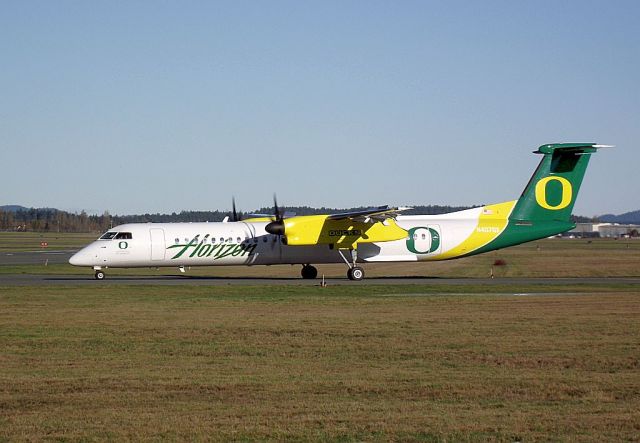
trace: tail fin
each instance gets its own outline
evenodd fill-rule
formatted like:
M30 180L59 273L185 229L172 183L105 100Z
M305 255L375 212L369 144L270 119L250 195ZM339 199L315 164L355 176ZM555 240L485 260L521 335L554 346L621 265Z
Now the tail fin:
M544 154L540 163L513 209L510 219L514 221L554 221L569 222L578 192L582 182L591 154L595 152L600 148L608 146L591 143L566 143L562 144L549 144L541 146L535 153Z

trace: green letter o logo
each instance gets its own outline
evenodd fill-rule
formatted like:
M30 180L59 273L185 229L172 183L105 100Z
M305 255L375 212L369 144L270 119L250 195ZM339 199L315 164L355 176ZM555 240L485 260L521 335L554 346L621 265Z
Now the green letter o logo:
M118 247L121 249L127 249L128 247L128 243L126 241L122 241L118 243Z
M572 185L568 180L562 177L552 176L548 176L538 181L535 187L535 194L536 202L542 207L549 210L560 210L566 208L572 202ZM561 201L557 205L553 206L548 203L546 189L547 191L547 184L552 181L556 181L560 183L562 187L562 192Z
M409 237L406 242L407 249L411 252L415 254L427 254L435 252L439 248L440 244L440 236L438 232L433 228L421 227L415 227L408 230ZM429 249L425 251L421 251L417 250L414 237L419 230L428 230L431 238Z

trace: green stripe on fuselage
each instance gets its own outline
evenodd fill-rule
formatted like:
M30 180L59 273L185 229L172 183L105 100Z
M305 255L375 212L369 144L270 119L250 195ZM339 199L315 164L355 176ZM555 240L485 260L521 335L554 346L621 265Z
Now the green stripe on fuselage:
M519 221L510 220L504 231L494 240L481 248L466 255L467 256L474 255L524 243L526 242L545 238L562 233L575 228L575 224L571 222L561 221L535 221L525 224Z

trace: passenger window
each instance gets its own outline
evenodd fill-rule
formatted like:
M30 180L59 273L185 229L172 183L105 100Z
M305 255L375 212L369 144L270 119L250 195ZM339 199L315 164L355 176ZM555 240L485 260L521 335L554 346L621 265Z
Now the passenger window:
M423 232L421 236L423 241L424 240L426 239L426 234L424 233Z
M241 237L237 237L237 243L241 243L242 239L241 241Z
M178 244L179 244L179 238L175 238L175 243Z
M211 240L212 243L215 243L216 241L215 237L212 237Z
M232 241L232 237L229 237L227 240L228 243L231 243Z
M220 242L223 243L224 242L224 238L222 237L220 237Z
M106 232L106 233L102 235L99 239L102 240L109 240L113 239L116 235L118 233L114 232Z
M129 232L121 232L116 235L115 239L132 239L132 234Z

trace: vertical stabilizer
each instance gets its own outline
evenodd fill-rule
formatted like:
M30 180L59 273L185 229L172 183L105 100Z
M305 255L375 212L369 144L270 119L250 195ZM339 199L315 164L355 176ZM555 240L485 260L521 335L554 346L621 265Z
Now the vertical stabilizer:
M542 154L543 158L516 204L510 218L514 221L552 221L569 222L576 199L579 190L591 155L599 148L605 146L592 143L564 143L542 145L535 153Z

